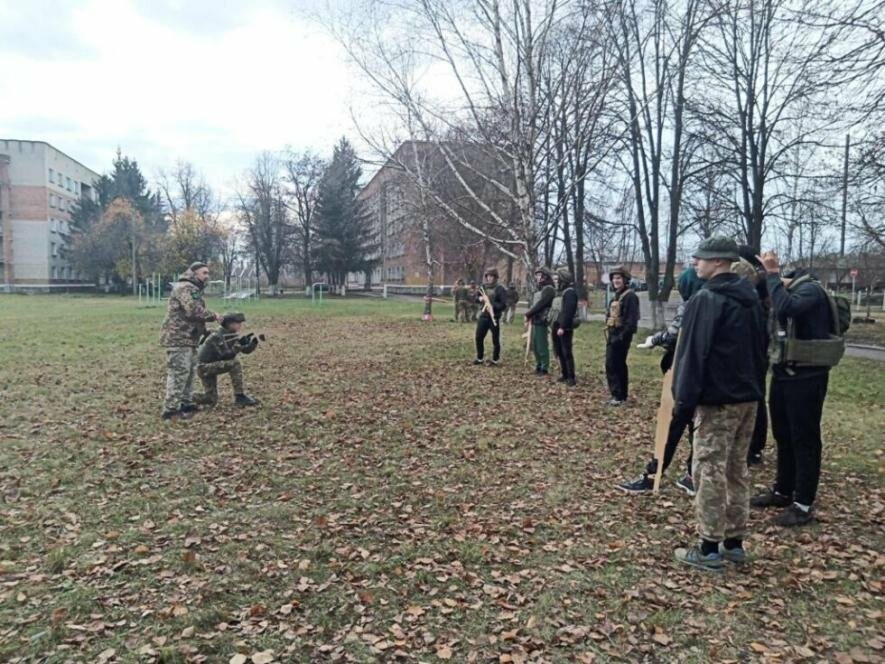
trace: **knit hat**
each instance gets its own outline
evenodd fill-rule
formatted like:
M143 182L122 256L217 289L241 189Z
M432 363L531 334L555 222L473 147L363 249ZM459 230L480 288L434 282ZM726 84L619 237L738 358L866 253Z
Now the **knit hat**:
M485 271L483 276L493 276L496 280L499 278L499 274L497 269L495 268L490 268Z
M573 278L569 270L565 268L559 268L556 272L556 274L559 278L561 283L566 284L572 284Z
M200 261L196 261L191 264L188 269L192 272L196 272L198 270L202 268L208 268L208 265L204 262Z

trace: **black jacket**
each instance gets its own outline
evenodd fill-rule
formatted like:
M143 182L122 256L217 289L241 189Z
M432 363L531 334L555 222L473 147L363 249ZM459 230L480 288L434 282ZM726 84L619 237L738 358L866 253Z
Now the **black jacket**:
M534 324L547 326L547 314L551 304L556 294L556 290L550 282L545 280L543 284L539 285L540 290L535 293L532 305L525 314L527 318L531 319Z
M496 284L491 288L483 286L483 289L491 302L495 319L499 319L504 311L507 309L507 292L505 287L500 284ZM481 311L480 316L488 318L489 316L487 312ZM477 299L482 307L482 298L478 293Z
M718 405L759 401L762 397L765 367L764 346L765 324L763 311L755 289L748 281L731 272L714 277L687 303L677 347L673 383L675 417L690 418L697 405Z
M832 314L829 302L821 286L812 282L803 282L790 292L786 289L778 275L769 274L766 281L772 305L772 314L776 319L779 329L786 330L787 319L792 318L794 322L794 330L798 339L827 339L832 329ZM788 370L784 365L776 364L772 368L774 376L780 378L806 377L828 373L829 367L793 367ZM796 279L805 273L796 273Z
M572 329L573 322L577 312L578 300L576 289L570 284L561 292L562 300L562 304L559 315L555 323L555 327L568 331Z
M620 301L620 315L621 325L616 328L609 328L608 343L618 342L622 340L628 335L632 337L637 331L640 317L640 305L638 297L632 290L626 289L624 291L615 295L615 300Z

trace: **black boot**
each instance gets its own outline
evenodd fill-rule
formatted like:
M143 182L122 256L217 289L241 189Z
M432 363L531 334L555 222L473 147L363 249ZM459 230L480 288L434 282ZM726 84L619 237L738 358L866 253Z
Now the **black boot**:
M187 403L181 405L180 412L183 413L194 413L200 410L199 406L194 403Z
M253 406L257 406L259 402L245 394L236 394L235 397L235 405L243 407Z

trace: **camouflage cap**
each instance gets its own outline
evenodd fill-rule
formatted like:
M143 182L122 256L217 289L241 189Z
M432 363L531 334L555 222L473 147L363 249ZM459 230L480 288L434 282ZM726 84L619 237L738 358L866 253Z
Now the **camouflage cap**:
M571 272L565 268L560 268L556 270L556 274L559 278L561 282L566 283L572 283L573 279Z
M188 269L192 272L194 272L202 268L208 268L208 265L204 262L200 261L196 261L191 264Z
M492 276L496 279L500 278L499 277L498 269L494 268L490 268L485 271L483 276Z
M244 314L240 312L226 312L223 316L221 321L221 325L225 327L232 323L243 323L246 319Z
M760 275L756 268L747 260L742 257L738 260L733 262L730 271L746 279L755 286L760 281Z
M732 261L738 261L739 256L737 243L733 240L722 236L713 236L702 241L693 255L694 258L705 259L714 259L719 258Z

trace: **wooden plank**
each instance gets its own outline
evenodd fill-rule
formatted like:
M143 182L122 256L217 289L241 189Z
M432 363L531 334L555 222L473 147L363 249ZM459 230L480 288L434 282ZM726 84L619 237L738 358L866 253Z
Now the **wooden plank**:
M657 467L654 479L653 492L657 493L660 486L663 470L663 461L674 405L672 390L673 378L673 369L672 367L663 375L660 404L657 413L657 421L655 439L654 457L657 461Z

